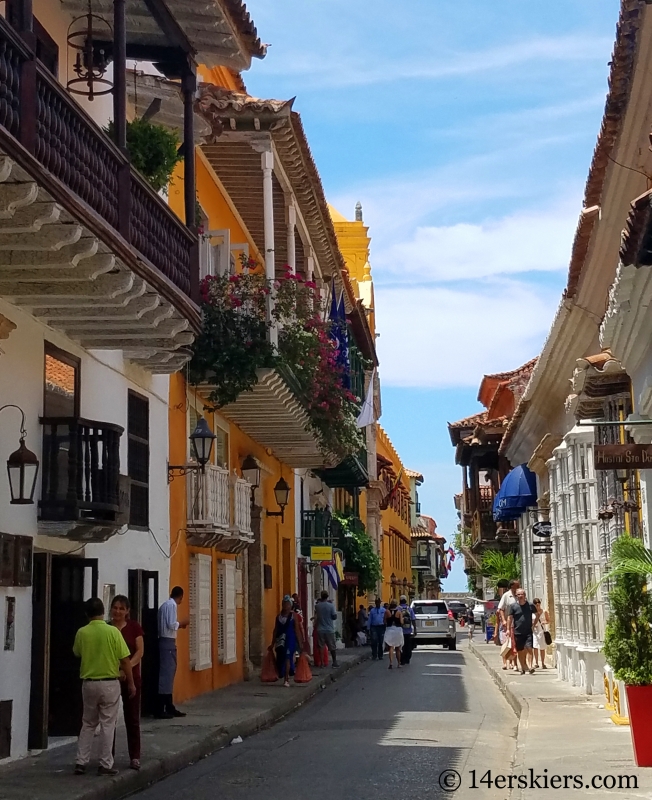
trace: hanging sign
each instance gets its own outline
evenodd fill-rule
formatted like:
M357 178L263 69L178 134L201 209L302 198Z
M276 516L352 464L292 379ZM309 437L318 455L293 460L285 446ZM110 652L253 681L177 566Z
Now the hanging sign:
M631 469L652 469L652 444L613 444L611 445L594 445L594 465L596 470Z
M328 546L311 546L310 551L310 557L312 561L333 563L333 548Z
M532 527L532 531L534 535L541 537L550 538L552 531L552 523L548 521L541 521L536 523ZM535 544L539 544L536 541Z
M359 573L357 572L344 571L344 578L340 581L340 585L358 586L359 580Z

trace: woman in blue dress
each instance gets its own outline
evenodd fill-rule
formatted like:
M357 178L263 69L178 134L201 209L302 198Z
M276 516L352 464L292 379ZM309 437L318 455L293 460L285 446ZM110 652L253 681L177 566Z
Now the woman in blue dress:
M280 614L276 618L272 641L269 650L275 652L278 677L284 677L284 686L289 687L289 676L294 673L294 659L297 652L301 652L303 648L303 633L299 620L299 616L293 612L293 602L291 596L287 595L283 598Z

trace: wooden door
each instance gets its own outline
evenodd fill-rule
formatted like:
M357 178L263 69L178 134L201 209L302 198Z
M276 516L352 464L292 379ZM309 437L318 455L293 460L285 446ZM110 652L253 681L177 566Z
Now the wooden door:
M157 571L129 570L128 575L129 599L131 608L130 615L139 622L144 632L144 654L141 666L142 691L141 696L141 707L143 715L152 715L157 712L158 694L158 681L159 663L158 638L159 575Z
M50 645L51 573L52 559L50 553L35 553L33 560L32 621L31 668L28 745L29 749L46 749L48 745L48 714Z
M88 622L84 610L84 600L90 597L97 597L98 585L98 559L52 556L51 621L50 631L51 645L49 692L49 720L48 731L50 736L76 736L81 728L82 711L81 682L79 675L80 661L72 652L76 631Z

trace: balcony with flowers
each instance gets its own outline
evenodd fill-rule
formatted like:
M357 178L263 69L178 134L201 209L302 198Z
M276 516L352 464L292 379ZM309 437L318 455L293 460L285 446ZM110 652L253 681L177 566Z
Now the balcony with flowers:
M316 284L287 268L281 277L270 282L254 260L244 260L241 272L227 276L207 276L201 285L202 330L195 343L189 369L189 381L204 388L208 401L251 437L273 451L276 457L293 467L320 468L333 466L364 448L364 437L356 422L362 398L351 392L350 366L347 358L346 329L338 320L328 317L324 300Z

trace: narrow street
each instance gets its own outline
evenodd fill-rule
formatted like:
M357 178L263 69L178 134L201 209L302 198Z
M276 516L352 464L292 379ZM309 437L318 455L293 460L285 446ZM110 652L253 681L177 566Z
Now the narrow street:
M445 770L455 770L462 775L462 786L454 795L456 799L477 796L479 792L470 790L469 769L509 772L515 745L516 717L480 663L466 648L465 636L459 635L459 651L453 652L429 645L415 650L410 666L389 672L386 662L366 662L313 701L272 728L221 751L137 795L142 800L174 797L178 800L206 800L217 797L253 800L291 800L302 797L320 800L351 796L361 800L383 800L389 798L453 796L439 789L439 775ZM482 791L482 797L494 797L492 792ZM275 685L265 691L281 691ZM495 797L505 797L505 792L496 792Z

